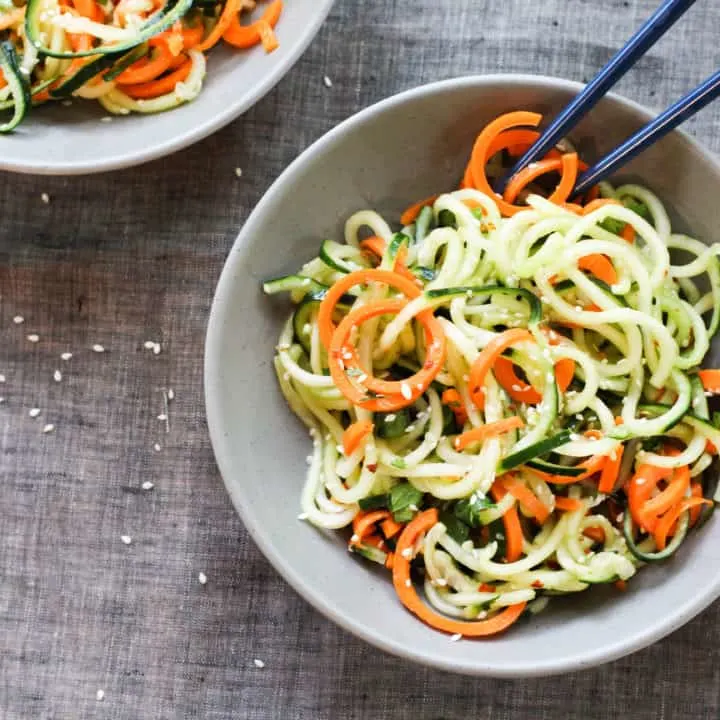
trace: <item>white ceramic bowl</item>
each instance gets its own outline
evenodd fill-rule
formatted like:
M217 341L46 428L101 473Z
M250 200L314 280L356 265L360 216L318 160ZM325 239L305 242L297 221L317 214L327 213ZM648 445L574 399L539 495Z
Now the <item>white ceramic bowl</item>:
M397 95L352 117L310 147L277 180L248 219L228 259L217 290L207 335L205 381L209 428L218 463L230 496L254 540L286 580L320 611L351 632L392 653L439 668L471 674L510 677L541 675L581 669L617 658L652 643L682 625L720 596L720 523L716 518L690 538L671 561L642 569L625 594L606 587L553 602L547 612L490 641L450 642L447 636L427 628L399 604L387 573L373 570L348 554L340 534L320 531L297 519L310 442L306 431L286 407L272 371L273 348L290 304L262 296L261 279L295 269L316 253L321 238L341 238L343 221L355 210L374 207L392 218L415 199L456 186L474 137L489 120L506 111L522 108L553 114L581 89L576 82L529 76L483 76L441 82ZM676 225L712 242L720 225L720 164L690 138L677 131L632 164L626 171L652 187L672 208ZM613 95L603 100L572 136L586 159L592 159L648 120L650 113L632 102ZM720 360L718 344L714 345L712 362Z
M0 135L0 170L52 175L93 173L133 166L177 151L215 132L247 110L268 92L294 64L316 34L332 6L333 0L294 0L286 3L276 31L281 47L267 55L260 46L244 51L219 46L208 54L207 74L201 94L192 102L171 111L159 114L116 117L109 124L100 120L109 114L96 102L75 100L72 107L56 105L34 109L14 134Z

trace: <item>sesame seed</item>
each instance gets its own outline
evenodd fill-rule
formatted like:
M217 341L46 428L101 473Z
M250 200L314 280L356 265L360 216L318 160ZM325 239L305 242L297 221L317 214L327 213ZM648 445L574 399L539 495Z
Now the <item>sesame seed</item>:
M207 582L207 577L204 572L200 572L198 575L198 581L201 585L205 585Z
M153 349L155 345L154 341L149 340L144 342L144 348L149 350Z
M166 413L160 413L159 415L158 413L157 419L160 421L165 421L169 418L168 417Z
M576 304L575 309L578 312L582 312L583 310L582 306Z
M5 383L6 381L6 377L4 374L0 374L0 383Z
M157 355L161 353L161 348L162 350L160 343L154 343L152 350L153 354Z
M105 123L109 123L112 122L113 118L110 116L103 116L100 121Z
M41 192L41 200L43 203L47 204L50 202L50 198L48 194L48 193L43 192L42 194Z
M385 422L391 422L395 420L397 416L395 416L397 415L392 413L385 416Z
M174 400L175 396L174 390L171 388L169 388L167 392L167 397L170 401Z
M53 378L55 382L61 382L62 378L62 374L60 370L56 369L53 374Z
M131 536L127 535L122 535L120 539L121 539L122 543L126 545L130 545L132 543L132 539Z
M261 669L265 668L265 663L261 660L257 658L256 657L253 661L253 662L256 668Z
M144 490L148 491L153 489L154 488L154 484L152 482L148 481L144 481L141 486L143 490Z
M640 485L645 484L646 480L644 477L638 477L636 481L634 482L638 485Z
M488 611L482 611L478 614L477 618L482 620L483 619L487 618L488 613L486 612Z
M97 353L101 353L105 352L105 349L103 345L98 344L94 344L92 347L92 351Z
M323 76L323 82L326 88L331 88L333 85L332 81L328 75Z
M36 418L40 415L41 411L39 408L31 408L29 412L29 416L32 418Z
M155 444L154 442L153 448L155 452L160 452L161 450L162 449L160 444L156 442Z
M405 430L405 433L409 433L413 432L416 428L417 427L413 424L410 425L409 424Z
M404 398L408 400L412 399L412 391L410 387L407 383L402 383L401 386L401 393Z
M308 514L306 513L300 513L297 517L298 520L303 521L307 520L308 518Z
M522 390L521 386L517 384L513 384L511 387L512 390L518 392Z
M60 357L63 361L67 361L71 359L72 357L72 353L70 352L63 352Z
M407 587L411 587L412 585L412 583L410 579L409 578L405 580L405 586Z
M411 558L413 553L411 548L405 548L405 549L401 551L401 556L405 558Z
M98 701L102 701L105 697L105 693L103 689L98 689L96 693L96 698Z
M622 522L624 519L624 513L622 512L616 516L616 521L618 522Z
M450 641L453 642L457 642L463 638L461 637L463 637L461 633L455 633L450 637Z
M350 541L353 543L356 543L360 541L360 536L356 534L353 534L351 537Z
M55 427L53 424L47 424L43 427L42 432L46 434L54 431Z
M366 381L368 377L367 374L363 373L359 376L358 375L357 381L358 383L362 383Z
M24 317L20 315L16 315L13 319L13 322L16 324L22 324L24 321Z
M238 167L236 167L235 170L235 175L239 178L241 177L243 173L242 168Z
M27 340L30 342L35 343L39 342L39 335L34 333L32 334L27 335Z

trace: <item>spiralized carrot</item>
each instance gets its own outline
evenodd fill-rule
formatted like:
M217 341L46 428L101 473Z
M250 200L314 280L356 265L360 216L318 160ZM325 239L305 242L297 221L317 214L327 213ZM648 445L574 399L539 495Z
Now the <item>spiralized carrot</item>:
M372 282L378 282L389 286L401 292L409 299L417 298L421 293L417 285L395 272L378 269L356 271L348 274L333 284L325 295L319 307L318 316L318 324L321 342L325 348L329 349L336 328L332 319L336 306L342 295L355 286Z
M521 480L511 478L502 481L503 486L527 511L531 513L540 524L544 523L550 515L550 510Z
M233 16L227 28L223 34L223 39L227 42L237 47L244 48L249 48L260 43L262 39L261 31L265 32L264 25L274 28L278 21L282 12L283 6L282 0L272 0L258 21L245 25L240 24L237 14Z
M523 420L517 416L516 416L479 426L461 434L455 438L454 445L456 450L461 451L465 449L470 445L477 442L506 433L524 426Z
M173 56L166 42L162 41L156 43L153 49L153 55L141 59L137 61L117 76L116 81L119 86L147 83L156 79L169 69L173 60Z
M344 453L349 456L362 446L366 442L368 437L373 431L374 426L372 422L367 420L359 421L352 424L344 431L342 441Z
M494 197L502 215L510 216L515 214L520 210L504 200L496 196L486 176L486 164L491 154L490 149L491 145L502 132L522 125L536 127L541 123L542 115L535 113L519 111L503 115L488 124L479 135L474 145L469 166L469 177L473 186L490 197Z
M390 518L391 514L386 510L376 510L378 511L359 512L353 520L352 529L353 527L353 536L357 539L351 539L351 543L358 543L373 531L376 524Z
M576 153L567 153L560 158L543 160L529 165L513 177L508 184L503 195L504 201L510 204L514 202L522 190L541 175L556 171L561 171L561 179L556 189L548 199L552 202L557 203L565 202L569 197L574 187L577 178L578 162L578 157Z
M677 520L681 514L692 509L697 509L698 513L703 505L713 506L711 501L701 497L692 497L681 501L668 509L657 521L653 535L658 550L664 550L666 546L668 536L671 532L671 527Z
M521 557L523 550L523 542L524 538L522 528L517 510L514 504L510 509L505 512L502 518L505 530L505 539L506 545L505 560L508 562L514 562ZM508 492L500 482L496 481L491 488L491 495L496 502L500 502Z
M448 406L455 416L457 424L461 427L468 421L468 415L462 397L456 388L449 388L442 392L441 400L444 405Z
M599 492L607 494L613 491L618 478L623 456L624 448L620 443L613 454L607 458L602 469L598 486Z
M225 6L216 23L206 38L195 47L200 51L205 51L215 46L221 39L239 13L243 0L226 0Z
M720 370L716 369L703 369L698 372L698 376L702 384L705 391L708 392L718 394L720 393Z
M445 337L441 327L430 310L418 314L416 320L424 326L427 342L427 355L422 368L411 377L401 381L386 381L373 377L370 368L363 367L354 348L348 342L352 328L374 317L400 312L406 305L405 300L388 300L361 306L348 313L334 332L328 350L330 372L336 386L348 400L369 410L386 412L407 407L423 394L440 371L445 360L446 346ZM363 274L374 271L356 271Z
M485 399L483 386L486 376L502 352L513 345L527 341L535 341L532 335L528 330L514 328L501 333L490 341L480 353L471 368L469 379L469 390L471 398L479 409L484 409Z
M188 58L174 71L158 79L149 82L132 85L124 86L123 91L132 98L139 99L148 99L164 95L173 91L178 83L184 81L190 73L192 66L192 61Z
M559 510L574 512L575 511L584 509L585 505L578 499L559 496L555 497L555 508Z
M400 219L402 224L405 226L409 225L414 222L422 209L427 206L431 206L439 196L437 195L433 195L409 207L403 212Z
M614 285L618 280L617 272L611 262L605 255L597 254L592 254L581 257L578 261L578 267L583 270L590 272L596 277L609 285Z
M387 248L387 244L384 239L377 236L373 236L360 241L360 247L364 250L371 253L378 258L382 258ZM417 283L417 279L404 263L407 256L407 248L403 245L399 250L395 259L393 271L404 277L415 284Z
M527 603L521 603L510 606L488 619L480 621L460 621L440 615L432 610L420 600L412 584L410 577L410 563L403 553L411 552L419 538L438 522L437 509L431 509L418 514L404 529L398 540L393 563L393 584L400 600L407 609L429 626L447 633L470 637L482 637L500 633L518 620Z

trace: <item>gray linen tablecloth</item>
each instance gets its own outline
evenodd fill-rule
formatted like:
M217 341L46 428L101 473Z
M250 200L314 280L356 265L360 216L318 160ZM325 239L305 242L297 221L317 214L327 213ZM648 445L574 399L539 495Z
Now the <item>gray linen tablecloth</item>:
M303 148L350 114L383 97L427 81L476 72L529 72L586 80L656 5L655 0L504 0L395 0L371 2L339 0L322 32L294 70L245 117L195 147L141 168L96 177L55 179L0 175L1 374L0 563L0 719L140 718L342 719L391 718L414 720L608 718L716 720L720 715L720 609L717 605L657 645L611 665L565 678L515 682L465 678L410 665L354 639L315 612L282 581L253 545L232 508L216 469L204 421L202 386L203 337L215 282L239 227L269 184ZM698 4L622 83L621 92L658 110L716 68L720 4L707 0ZM715 106L687 126L714 151L720 150L720 109ZM169 432L158 416L165 413L162 391L169 392ZM158 355L144 343L161 343Z

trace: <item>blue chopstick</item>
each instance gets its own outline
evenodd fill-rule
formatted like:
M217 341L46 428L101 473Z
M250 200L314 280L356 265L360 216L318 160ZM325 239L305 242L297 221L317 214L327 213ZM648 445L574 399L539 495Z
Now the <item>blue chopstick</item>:
M720 69L694 90L678 101L653 120L631 136L582 175L576 185L575 194L581 194L597 183L610 175L621 166L625 164L652 144L657 141L708 104L720 96Z
M528 165L542 157L562 139L594 106L609 90L659 39L697 0L665 0L662 4L605 66L598 74L564 109L555 119L531 148L525 153L506 177L498 181L502 186L494 188L501 193L508 179Z

